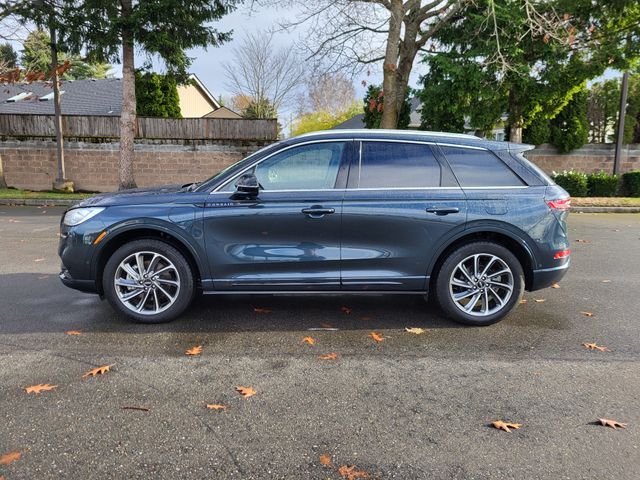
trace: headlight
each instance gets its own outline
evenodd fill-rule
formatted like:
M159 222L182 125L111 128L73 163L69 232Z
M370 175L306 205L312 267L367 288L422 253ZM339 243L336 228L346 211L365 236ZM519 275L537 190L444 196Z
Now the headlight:
M70 210L65 214L64 218L63 223L68 226L75 226L80 224L93 217L99 213L104 210L104 208L98 207L88 207L84 208L78 208Z

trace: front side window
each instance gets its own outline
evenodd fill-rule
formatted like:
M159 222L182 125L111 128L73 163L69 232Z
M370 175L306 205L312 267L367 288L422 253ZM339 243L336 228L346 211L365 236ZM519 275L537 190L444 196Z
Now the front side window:
M497 187L524 186L523 182L508 166L492 153L486 150L482 150L447 146L440 146L462 188L463 187Z
M321 190L334 188L343 154L345 150L345 142L322 142L294 147L275 154L255 166L253 171L264 191L283 190ZM233 191L235 187L235 178L221 190L226 191Z
M428 145L396 142L363 142L358 188L416 188L439 187L441 180L441 168Z

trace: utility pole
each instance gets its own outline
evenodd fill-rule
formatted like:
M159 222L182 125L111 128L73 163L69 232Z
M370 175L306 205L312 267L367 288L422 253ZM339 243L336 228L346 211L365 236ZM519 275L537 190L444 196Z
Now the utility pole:
M613 174L618 175L620 171L622 151L623 146L624 128L626 111L628 92L628 82L629 74L626 70L623 74L622 81L620 102L618 123L616 143L613 170Z
M53 190L73 191L73 183L67 181L65 170L62 122L60 86L60 77L58 71L58 57L57 34L53 17L53 11L50 16L49 27L50 35L51 57L51 80L53 84L54 102L54 126L56 137L57 175L53 184Z

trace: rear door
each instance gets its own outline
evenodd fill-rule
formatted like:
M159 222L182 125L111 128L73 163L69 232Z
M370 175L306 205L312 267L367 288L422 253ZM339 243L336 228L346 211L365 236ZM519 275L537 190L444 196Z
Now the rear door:
M466 217L466 200L448 166L440 163L429 144L419 142L362 140L358 145L359 151L351 166L343 204L341 261L343 290L422 291L426 288L427 270L434 253L434 247L455 230L464 228Z

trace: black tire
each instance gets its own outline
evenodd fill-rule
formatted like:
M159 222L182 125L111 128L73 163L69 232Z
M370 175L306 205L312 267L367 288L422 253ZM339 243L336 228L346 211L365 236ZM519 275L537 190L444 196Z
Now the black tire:
M108 260L104 269L102 281L105 296L113 308L117 311L140 323L151 324L166 323L178 317L191 303L195 294L194 276L188 261L176 248L162 241L151 239L142 239L127 243L114 252ZM161 255L170 261L173 265L172 273L177 277L178 285L174 302L165 309L154 314L141 314L128 308L119 296L114 283L121 262L139 252L149 252ZM161 299L164 298L168 305L168 298L158 293Z
M493 324L504 318L519 302L523 294L525 283L522 265L513 253L501 245L486 241L466 244L452 252L444 261L437 275L434 298L440 308L447 317L459 323L475 326L485 326ZM491 301L496 312L480 316L481 312L474 314L467 313L452 299L452 290L456 286L450 287L452 275L459 263L476 254L491 255L497 257L508 266L511 272L513 284L511 294L501 307L493 295L489 295L486 310L492 312ZM497 293L507 293L504 289ZM479 310L484 309L481 304Z

